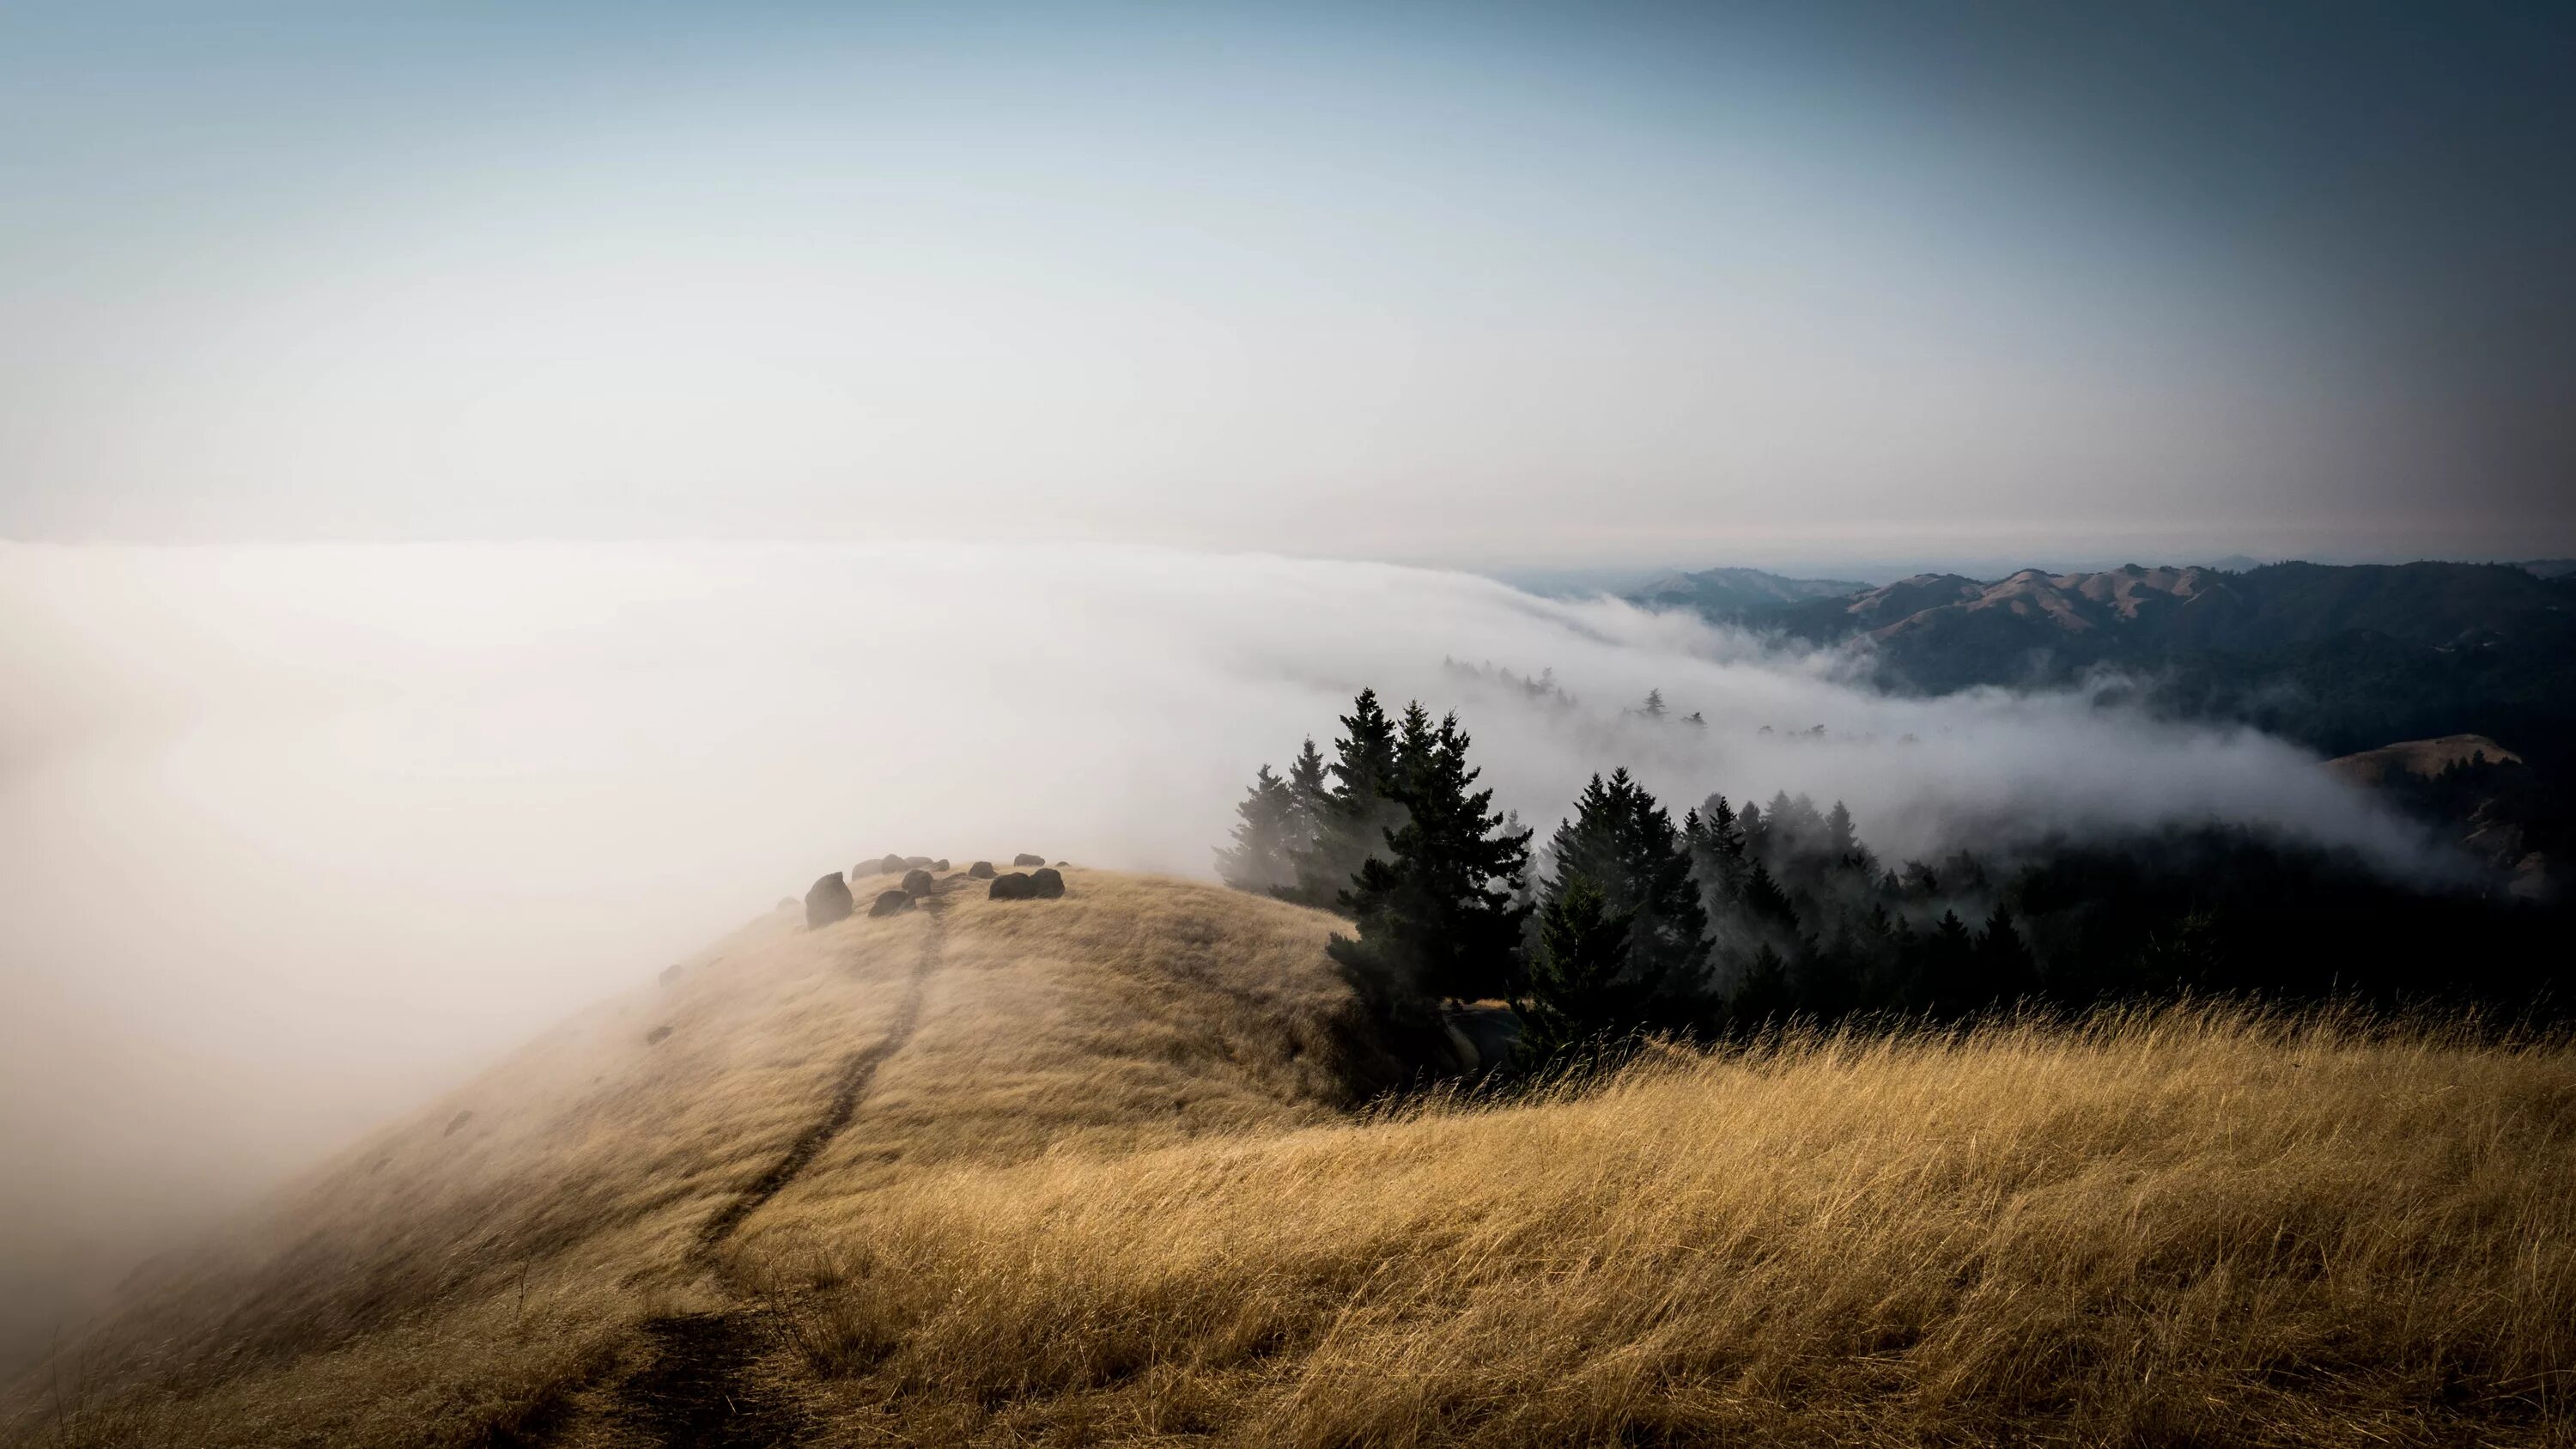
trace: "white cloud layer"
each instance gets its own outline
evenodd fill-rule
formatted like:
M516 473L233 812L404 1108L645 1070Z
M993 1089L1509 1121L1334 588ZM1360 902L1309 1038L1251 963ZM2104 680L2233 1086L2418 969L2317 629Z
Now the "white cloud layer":
M1962 825L2095 830L2225 818L2361 850L2395 871L2425 866L2416 836L2286 744L2253 734L2166 726L2070 693L1896 700L1854 685L1831 658L1785 655L1693 620L1602 602L1548 602L1475 577L1374 565L1088 547L419 546L260 549L0 548L0 1050L0 1246L59 1257L75 1226L98 1244L237 1190L362 1127L592 998L629 984L827 871L892 850L969 860L1031 850L1093 864L1204 874L1254 766L1283 763L1305 733L1326 744L1357 686L1460 711L1499 802L1548 827L1592 771L1626 764L1678 810L1716 788L1740 799L1782 789L1849 801L1865 837L1893 858L1933 849ZM1583 707L1550 710L1442 667L1445 656L1555 676ZM1705 730L1622 717L1652 687Z

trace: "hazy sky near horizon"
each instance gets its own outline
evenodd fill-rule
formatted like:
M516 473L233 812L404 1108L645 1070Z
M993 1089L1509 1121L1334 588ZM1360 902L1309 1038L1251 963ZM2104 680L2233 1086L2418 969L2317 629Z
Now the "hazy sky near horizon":
M2540 6L1980 7L1829 6L383 6L106 4L0 9L0 537L121 540L646 538L1073 539L1464 563L1769 562L1968 552L2530 554L2576 551L2576 10Z

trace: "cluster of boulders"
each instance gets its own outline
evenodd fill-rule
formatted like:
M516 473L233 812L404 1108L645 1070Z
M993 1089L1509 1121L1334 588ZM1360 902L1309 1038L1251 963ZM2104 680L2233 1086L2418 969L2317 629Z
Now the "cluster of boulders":
M914 909L922 898L939 893L941 875L951 870L949 860L891 854L858 864L851 869L846 880L838 875L820 878L805 896L808 929L817 929L850 917L857 905L848 883L869 875L900 875L900 887L878 891L867 911L871 917L887 916ZM974 861L964 873L966 878L991 881L988 894L991 899L1049 899L1061 897L1066 889L1060 870L1045 866L1043 856L1024 852L1014 856L1014 867L1031 868L998 875L992 861Z
M988 890L988 898L1003 900L1059 898L1064 894L1065 886L1061 873L1053 868L1042 867L1032 872L1014 872L996 877Z

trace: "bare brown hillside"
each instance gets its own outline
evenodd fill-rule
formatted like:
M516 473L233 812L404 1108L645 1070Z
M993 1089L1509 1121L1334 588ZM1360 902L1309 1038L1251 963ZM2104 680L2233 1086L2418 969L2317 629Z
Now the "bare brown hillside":
M2325 767L2359 785L2376 785L2401 774L2432 778L2451 766L2480 762L2496 764L2521 764L2522 757L2483 735L2459 734L2434 739L2405 741L2328 760Z

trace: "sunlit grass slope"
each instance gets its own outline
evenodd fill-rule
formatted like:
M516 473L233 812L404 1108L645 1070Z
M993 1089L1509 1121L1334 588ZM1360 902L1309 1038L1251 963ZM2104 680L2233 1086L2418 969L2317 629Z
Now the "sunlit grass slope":
M1529 1099L1349 1112L1324 916L1187 883L1076 871L1061 902L948 897L940 909L804 932L782 914L725 943L671 988L614 1004L303 1188L265 1239L164 1273L84 1356L77 1417L28 1420L34 1443L665 1444L1229 1443L1318 1445L1727 1443L2569 1444L2576 1431L2576 1049L2198 1010L1892 1040L1789 1037L1746 1052L1660 1052L1615 1078ZM858 1049L888 1040L846 1122L780 1179Z
M2038 1442L2158 1444L2569 1443L2576 1416L2576 1054L2178 1013L1906 1042L1793 1039L1751 1054L1654 1060L1609 1085L1491 1111L1445 1104L1370 1123L1142 1153L943 1172L896 1186L859 1217L811 1221L805 1255L781 1251L781 1307L840 1415L887 1435L1017 1442L1208 1433L1304 1445Z

